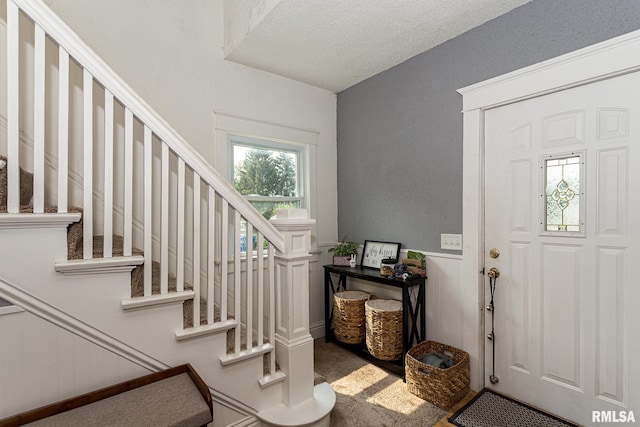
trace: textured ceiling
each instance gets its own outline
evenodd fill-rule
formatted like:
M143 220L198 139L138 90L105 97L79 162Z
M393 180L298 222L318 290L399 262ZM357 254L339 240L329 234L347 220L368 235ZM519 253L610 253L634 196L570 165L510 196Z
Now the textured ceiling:
M225 53L226 59L287 77L332 91L338 92L436 46L531 0L225 0Z

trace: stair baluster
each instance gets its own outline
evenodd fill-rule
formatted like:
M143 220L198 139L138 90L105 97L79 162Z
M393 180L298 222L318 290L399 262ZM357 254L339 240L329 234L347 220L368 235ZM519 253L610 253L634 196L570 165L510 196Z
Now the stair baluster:
M214 322L214 314L215 316L214 305L216 304L215 291L215 247L216 243L215 239L216 235L215 230L216 204L216 200L215 191L212 187L208 186L208 226L207 233L208 237L207 264L207 294L210 302L207 306L207 324L212 325ZM221 306L219 298L216 305ZM181 163L184 169L184 162Z
M133 135L134 119L132 110L125 106L125 121L124 166L124 178L123 221L123 256L127 257L132 255L133 229ZM145 266L145 272L150 278L151 274L151 251L146 251L147 249L145 244L145 251L148 255L149 258L145 258L145 265L149 265L149 271ZM147 222L147 209L149 209L146 192L145 193L145 225ZM147 168L145 168L145 188L149 188L146 178ZM145 236L150 231L145 228L144 232Z
M104 127L104 204L103 211L104 223L103 228L104 242L103 257L108 258L112 257L113 250L113 178L114 162L113 158L114 130L114 123L113 119L114 111L114 96L107 90L105 90L105 97L104 108L105 112Z
M44 31L39 25L35 24L34 68L34 99L33 103L34 109L33 153L34 158L33 163L33 213L44 213L44 178L45 156L45 48L46 36Z
M7 5L7 159L9 160L6 166L7 170L7 213L18 213L20 206L20 186L19 161L10 161L13 159L19 159L19 113L20 109L19 94L20 90L19 65L20 61L19 48L19 10L17 5L12 2L8 2Z
M68 154L69 132L69 55L65 49L59 46L58 75L58 137L57 141L58 145L57 162L58 173L57 198L57 208L58 213L66 213L68 205Z
M84 143L83 150L83 198L82 202L83 214L83 256L84 260L93 258L93 146L94 142L93 133L93 77L86 67L83 71L83 139Z
M193 309L193 326L196 327L200 326L200 306L199 301L201 300L200 279L200 221L200 211L201 193L200 186L201 182L200 177L195 171L193 174L193 254L192 281L195 294ZM213 305L213 300L207 295L207 305Z

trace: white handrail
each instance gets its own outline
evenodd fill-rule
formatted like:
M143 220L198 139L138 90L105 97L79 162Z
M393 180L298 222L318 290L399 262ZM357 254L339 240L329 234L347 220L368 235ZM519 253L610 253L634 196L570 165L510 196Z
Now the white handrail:
M103 85L147 126L180 158L191 168L207 183L216 189L216 192L229 202L242 216L250 222L279 250L284 250L284 239L274 226L270 223L243 198L225 178L221 175L142 99L89 47L56 15L40 0L10 0L41 26L49 37L64 47L68 54L72 57L99 82Z

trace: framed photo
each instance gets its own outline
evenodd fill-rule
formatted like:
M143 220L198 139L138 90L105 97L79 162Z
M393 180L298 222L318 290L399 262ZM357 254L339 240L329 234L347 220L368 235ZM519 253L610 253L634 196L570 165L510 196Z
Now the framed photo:
M362 253L361 266L366 267L379 269L381 264L381 260L387 258L393 258L397 263L400 250L401 243L393 242L384 242L368 240L365 240Z

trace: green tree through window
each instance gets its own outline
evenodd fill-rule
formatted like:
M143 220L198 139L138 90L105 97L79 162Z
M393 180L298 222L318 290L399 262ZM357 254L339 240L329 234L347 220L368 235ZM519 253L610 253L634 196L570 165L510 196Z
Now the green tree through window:
M241 194L248 198L254 207L259 210L264 217L268 219L275 214L277 208L300 207L299 198L297 192L297 157L295 153L263 149L251 148L246 154L241 162L236 164L234 168L233 180L234 186Z
M287 197L295 195L296 180L295 179L295 170L291 156L284 153L280 153L276 156L271 152L264 150L252 149L248 153L243 162L234 170L234 186L242 195L275 196L283 196Z

